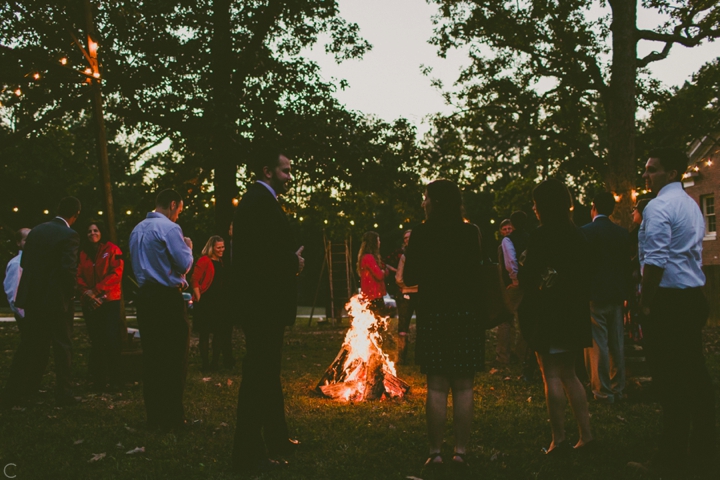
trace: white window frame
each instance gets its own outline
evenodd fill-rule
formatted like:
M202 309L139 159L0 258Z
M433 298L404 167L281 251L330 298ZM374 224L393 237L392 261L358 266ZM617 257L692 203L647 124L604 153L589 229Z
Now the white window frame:
M714 194L710 194L706 195L702 195L700 198L701 207L703 215L705 227L705 234L703 240L713 240L717 239L717 223L716 206L714 200ZM712 216L715 220L715 231L709 231L709 222L708 218ZM712 198L712 213L708 213L708 207L707 200Z

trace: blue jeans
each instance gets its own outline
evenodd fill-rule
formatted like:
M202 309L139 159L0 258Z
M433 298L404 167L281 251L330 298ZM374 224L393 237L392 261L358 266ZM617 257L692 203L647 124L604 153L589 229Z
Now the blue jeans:
M622 306L618 304L591 302L590 306L592 323L593 346L585 349L586 366L590 377L592 390L595 399L609 403L620 400L625 386L624 337Z

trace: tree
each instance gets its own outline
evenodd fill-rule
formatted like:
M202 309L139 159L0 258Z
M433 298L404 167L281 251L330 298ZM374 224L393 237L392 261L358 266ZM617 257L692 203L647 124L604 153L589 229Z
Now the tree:
M693 76L691 81L686 83L680 88L674 89L656 104L642 134L639 138L640 147L643 151L647 151L657 146L672 146L685 149L695 140L701 140L708 136L717 136L720 132L720 57L714 61L705 65Z
M637 28L638 0L608 0L610 14L593 21L593 9L605 3L588 0L551 1L432 0L440 7L433 41L443 56L452 47L468 46L471 62L459 78L458 113L446 119L438 119L439 136L459 135L464 145L464 161L471 161L476 169L490 179L509 174L538 176L552 173L565 176L580 187L601 179L608 189L621 196L621 207L615 215L623 225L630 225L631 193L636 184L638 164L635 149L636 124L635 117L638 105L647 106L656 99L657 83L646 75L645 66L665 58L675 44L691 47L720 36L720 8L715 1L683 1L649 0L642 5L666 16L667 22L650 31ZM636 56L639 41L660 42L664 47L642 58Z

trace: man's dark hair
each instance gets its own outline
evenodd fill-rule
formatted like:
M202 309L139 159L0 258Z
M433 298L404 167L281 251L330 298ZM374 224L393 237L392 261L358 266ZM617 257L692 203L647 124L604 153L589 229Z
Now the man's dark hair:
M156 199L156 207L169 208L173 200L177 204L183 201L182 197L179 193L172 189L166 189L159 193Z
M69 219L75 216L80 212L81 208L81 204L78 198L72 196L68 196L60 200L59 204L57 208L57 216L61 217L65 219Z
M431 202L431 208L429 214L429 220L446 220L463 221L464 212L461 191L455 182L445 179L437 179L426 186L427 195Z
M281 155L284 155L281 150L274 148L264 148L254 154L248 162L248 168L250 172L252 172L256 179L258 178L262 178L264 174L264 168L267 167L271 170L275 169L279 164Z
M650 158L657 158L666 172L673 170L677 170L677 176L676 181L681 181L684 173L685 173L688 167L688 157L684 152L676 148L668 147L653 149L648 156Z
M573 225L572 216L573 201L569 190L563 181L553 178L549 178L535 187L532 194L538 216L542 225L560 225L564 224Z
M510 219L514 229L519 230L524 230L526 226L527 220L527 214L523 211L516 211L511 214Z
M593 204L598 214L609 216L614 212L616 202L614 195L610 192L605 191L596 195L593 199Z

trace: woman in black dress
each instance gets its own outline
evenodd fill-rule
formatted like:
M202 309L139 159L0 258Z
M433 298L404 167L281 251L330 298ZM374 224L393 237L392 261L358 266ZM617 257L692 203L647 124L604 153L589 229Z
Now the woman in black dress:
M572 199L566 186L558 180L549 179L537 186L533 192L534 208L541 225L530 236L525 260L519 270L518 280L525 293L518 312L522 335L536 354L543 376L547 406L552 430L552 443L545 451L553 456L573 449L566 440L564 427L566 396L570 403L581 434L575 448L584 448L592 441L586 393L575 372L575 358L583 349L592 345L589 294L588 262L591 254L581 230L572 223Z
M480 324L480 281L481 254L479 229L474 225L464 222L461 194L456 184L447 180L438 180L428 184L423 204L427 221L414 229L406 251L404 278L406 283L418 286L416 362L427 377L428 388L426 406L430 448L426 466L433 467L441 465L444 461L440 455L447 415L448 392L452 389L455 447L451 464L467 467L465 455L470 436L473 413L473 375L484 368L484 330Z
M226 368L231 368L235 365L232 353L232 324L228 318L227 306L228 302L228 281L222 258L225 250L224 239L219 236L211 236L202 251L202 255L197 262L191 278L194 305L193 326L199 335L199 346L202 362L201 370L205 373L211 370L217 370L221 352L223 355L223 363ZM212 344L213 350L212 363L209 363L209 344L211 333L213 337Z

